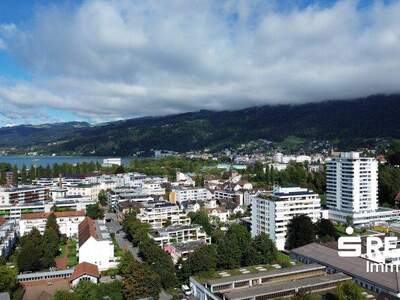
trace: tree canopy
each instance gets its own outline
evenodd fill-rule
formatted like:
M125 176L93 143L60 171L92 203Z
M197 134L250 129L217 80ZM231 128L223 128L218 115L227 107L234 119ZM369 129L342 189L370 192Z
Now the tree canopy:
M297 215L292 218L288 225L288 231L286 243L286 248L291 249L303 246L312 242L315 241L316 231L311 219L306 215Z

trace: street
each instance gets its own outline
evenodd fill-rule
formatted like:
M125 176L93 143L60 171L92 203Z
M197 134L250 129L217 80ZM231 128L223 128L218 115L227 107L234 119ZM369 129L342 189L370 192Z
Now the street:
M133 245L128 239L125 233L122 229L122 227L117 220L117 217L115 213L106 213L105 219L110 219L110 221L105 223L110 233L114 233L115 235L115 239L121 249L126 250L127 250L134 256L136 260L142 263L143 262L141 258L140 258L138 254L139 252L138 248L133 246ZM160 300L169 300L173 297L169 294L163 289L162 289L159 296Z

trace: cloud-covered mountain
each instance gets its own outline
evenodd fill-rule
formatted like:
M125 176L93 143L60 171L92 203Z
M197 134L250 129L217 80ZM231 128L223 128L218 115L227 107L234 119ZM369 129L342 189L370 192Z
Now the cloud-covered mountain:
M203 111L158 117L138 118L92 126L85 123L71 123L37 126L20 126L0 129L0 147L16 146L21 149L33 148L49 153L63 153L109 155L130 155L137 151L147 151L151 149L163 149L180 151L197 150L205 148L221 149L260 139L265 139L279 142L290 136L296 136L308 140L329 140L348 147L359 145L368 139L381 138L400 138L400 114L399 95L391 96L373 96L356 100L334 101L297 105L286 105L254 107L241 110L214 112L216 111Z

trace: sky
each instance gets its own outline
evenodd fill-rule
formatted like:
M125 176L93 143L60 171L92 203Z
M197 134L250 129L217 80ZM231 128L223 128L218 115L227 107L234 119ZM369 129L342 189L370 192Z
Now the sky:
M95 123L133 117L165 115L203 109L214 110L230 110L265 104L295 104L335 99L348 99L380 93L389 94L400 93L400 1L347 0L343 1L323 0L167 0L118 0L114 1L78 0L1 0L0 5L0 126L59 122L77 120Z

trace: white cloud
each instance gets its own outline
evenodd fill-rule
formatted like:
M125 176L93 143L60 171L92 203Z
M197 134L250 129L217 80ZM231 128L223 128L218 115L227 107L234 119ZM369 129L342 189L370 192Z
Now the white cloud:
M80 7L54 6L38 10L32 24L23 29L11 24L0 26L0 34L7 44L7 48L33 76L30 82L0 82L0 101L19 108L35 108L48 107L67 110L95 119L165 114L200 109L233 109L256 105L282 103L296 103L363 96L375 93L399 93L400 62L400 1L385 5L377 3L366 9L358 10L356 1L341 1L330 7L311 6L301 10L295 9L278 11L272 1L155 1L85 1Z

